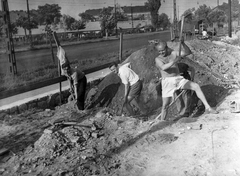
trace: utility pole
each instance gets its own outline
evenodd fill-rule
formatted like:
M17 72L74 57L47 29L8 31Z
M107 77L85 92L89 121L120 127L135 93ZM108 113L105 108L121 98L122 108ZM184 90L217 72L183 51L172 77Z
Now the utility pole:
M131 5L131 16L132 26L132 30L134 28L133 21L133 14L132 3Z
M238 11L238 26L240 26L240 7L238 2L238 8L239 6Z
M114 15L116 26L115 30L116 36L117 37L118 36L117 25L116 12L116 0L114 0L114 8L115 8L114 12L115 10L114 14L116 15Z
M14 46L12 35L11 27L10 16L8 5L8 1L6 0L1 0L2 9L3 15L4 26L3 27L5 31L6 36L7 48L8 59L10 68L10 73L13 73L15 76L17 73L17 68L15 55Z
M29 5L28 0L26 0L27 6L28 22L29 24L29 35L30 47L32 48L33 47L32 42L32 36L31 31L30 18Z
M232 23L231 10L231 0L228 0L229 9L229 13L228 24L228 29L229 37L232 37Z
M174 17L173 18L174 32L175 37L178 37L178 32L177 34L178 30L177 15L176 0L173 0L173 11Z

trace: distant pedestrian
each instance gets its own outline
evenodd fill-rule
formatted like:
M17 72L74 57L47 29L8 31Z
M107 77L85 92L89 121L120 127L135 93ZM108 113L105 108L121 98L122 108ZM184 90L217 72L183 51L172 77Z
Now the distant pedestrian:
M146 111L142 101L140 101L140 96L143 85L141 80L140 80L138 75L130 68L130 63L125 64L119 67L117 63L113 63L109 68L113 73L118 74L118 75L120 78L125 87L124 99L123 106L125 106L127 110L130 114L131 116L135 115L134 111L130 103L131 103L132 100L136 100L136 102L143 114L146 114Z
M65 62L61 67L64 74L68 79L70 88L71 95L72 97L76 102L75 102L77 106L78 110L84 110L85 94L86 90L87 80L85 74L80 70L75 68L71 68L69 62Z

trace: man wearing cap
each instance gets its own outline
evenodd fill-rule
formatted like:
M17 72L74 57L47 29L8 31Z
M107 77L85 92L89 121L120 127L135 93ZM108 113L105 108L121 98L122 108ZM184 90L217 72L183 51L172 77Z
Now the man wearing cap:
M155 43L155 47L158 52L159 52L159 56L155 58L155 61L156 65L160 72L162 77L162 102L163 102L162 106L161 119L162 121L166 120L167 112L168 105L170 104L175 91L179 89L183 89L192 90L196 92L197 96L203 103L205 107L205 112L208 113L212 113L217 114L218 112L212 108L211 108L206 99L199 85L196 83L186 79L182 76L179 74L179 70L177 64L181 59L183 57L191 54L192 53L188 46L184 43L183 38L181 41L182 49L179 57L179 51L175 51L167 46L167 43L163 41L159 41Z
M85 74L80 70L75 68L71 68L69 62L65 62L61 67L64 75L68 78L69 82L70 90L73 94L71 98L73 98L76 102L76 103L78 110L84 110L84 106L85 96L87 81Z
M130 115L135 115L135 114L131 105L130 106L130 102L134 99L136 100L136 102L138 105L143 114L147 113L143 104L140 100L140 96L142 88L142 82L139 78L139 77L130 67L130 63L127 63L119 67L117 63L113 63L109 68L113 73L118 74L118 75L120 78L125 87L124 99L123 106L125 106Z

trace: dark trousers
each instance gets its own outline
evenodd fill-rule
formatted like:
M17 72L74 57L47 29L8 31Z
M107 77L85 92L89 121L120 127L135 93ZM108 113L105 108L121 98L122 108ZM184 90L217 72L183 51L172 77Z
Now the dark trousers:
M78 88L77 86L78 93L77 102L76 104L79 110L84 110L84 108L85 96L86 90L87 80L85 75L81 80L78 81Z

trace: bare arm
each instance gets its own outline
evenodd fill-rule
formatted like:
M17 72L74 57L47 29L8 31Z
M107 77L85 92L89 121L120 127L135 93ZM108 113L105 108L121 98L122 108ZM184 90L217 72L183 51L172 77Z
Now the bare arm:
M195 73L195 69L194 68L189 66L188 71L190 72L191 80L192 81L194 81Z
M184 57L189 55L192 54L192 53L190 49L184 42L183 40L181 43L182 46L181 49L182 47L181 52L181 57ZM179 56L179 52L177 55Z
M74 90L75 100L77 100L78 96L78 89L77 91L78 84L74 84Z
M162 62L162 61L158 56L155 60L156 66L160 68L162 70L166 70L173 66L174 64L180 60L180 57L177 56L176 52L174 52L171 54L172 56L174 58L167 63L166 64Z
M127 101L127 99L129 91L129 84L124 84L125 88L124 101L125 104Z

